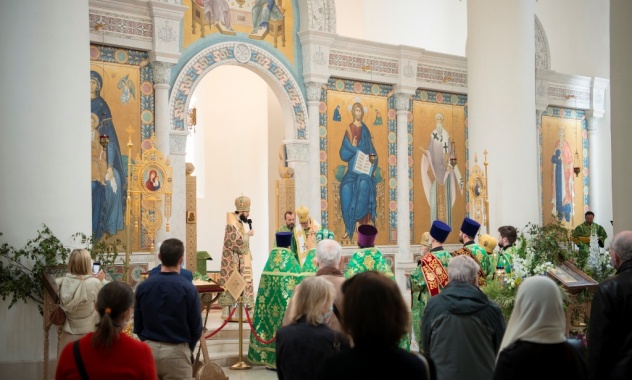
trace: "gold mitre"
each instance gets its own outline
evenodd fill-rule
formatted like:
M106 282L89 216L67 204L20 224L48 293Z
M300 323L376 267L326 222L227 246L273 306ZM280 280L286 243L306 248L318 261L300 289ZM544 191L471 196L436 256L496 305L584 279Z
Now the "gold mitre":
M249 198L245 196L241 196L235 199L235 203L236 211L241 212L249 212L250 210L250 206L251 202L250 198Z
M483 248L485 249L485 250L488 254L492 254L497 244L497 239L488 234L485 234L478 237L478 245Z
M431 247L430 239L430 235L429 232L424 232L422 235L420 244L423 246L427 247Z
M298 218L300 223L305 223L309 221L309 211L307 207L305 206L300 206L300 207L296 209L296 214Z

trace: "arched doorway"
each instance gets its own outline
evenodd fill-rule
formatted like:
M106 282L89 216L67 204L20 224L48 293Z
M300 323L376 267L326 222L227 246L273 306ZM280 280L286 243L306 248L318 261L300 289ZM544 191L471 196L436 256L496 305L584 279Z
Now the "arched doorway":
M179 132L186 130L186 110L194 104L197 110L197 132L186 138L194 141L192 159L196 168L193 175L198 176L197 220L198 250L208 251L214 259L213 265L219 268L226 213L234 211L234 199L243 194L252 199L251 213L255 235L251 240L251 250L253 254L253 276L256 288L272 242L274 226L274 185L277 178L278 150L283 141L307 140L307 110L298 83L282 63L265 51L254 46L239 42L218 44L202 49L182 67L175 81L170 98L172 129Z

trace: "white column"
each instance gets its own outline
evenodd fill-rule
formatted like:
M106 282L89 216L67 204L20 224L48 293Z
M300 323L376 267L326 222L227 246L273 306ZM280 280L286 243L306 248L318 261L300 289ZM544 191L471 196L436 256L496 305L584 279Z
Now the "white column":
M309 206L310 194L310 184L313 182L310 180L309 161L310 142L305 140L285 140L284 143L286 147L288 166L294 170L295 188L295 197L296 207L300 207L302 205L306 205L309 209L312 217L316 214ZM319 206L316 210L320 210Z
M152 64L154 84L155 126L156 148L164 154L165 158L169 157L171 152L170 147L170 131L169 92L170 72L174 64L161 61L154 61ZM171 232L166 232L166 222L156 232L155 241L157 250L158 244L171 236ZM174 162L171 163L173 168ZM174 188L174 195L176 193Z
M173 183L172 212L170 220L170 226L169 237L176 238L186 243L186 165L185 161L187 132L178 130L172 130L169 135L169 156L171 161L171 165L173 169Z
M612 114L611 118L612 152L612 191L614 232L625 230L632 230L632 202L630 202L630 190L632 186L632 178L629 174L629 165L632 160L632 151L629 146L632 140L632 129L629 124L629 112L632 107L632 98L628 95L632 85L632 76L629 71L632 66L632 49L630 49L630 36L632 36L632 24L630 20L632 13L632 2L626 1L610 1L610 58L611 108Z
M409 139L408 128L408 119L411 97L411 95L406 93L395 93L395 100L397 131L397 201L398 212L397 215L397 238L398 250L396 254L396 264L412 263L411 244L410 205L410 191L409 164L411 161L408 151L408 143ZM404 290L406 281L405 270L396 270L396 279L400 287ZM401 265L396 265L396 268L401 268Z
M310 215L321 224L321 205L320 182L320 137L319 108L321 93L323 87L326 83L314 82L306 82L308 114L309 159L308 164L309 178L309 199L307 205L310 211Z
M540 191L538 185L538 141L536 132L535 77L534 0L515 1L497 0L468 2L468 37L467 46L468 72L468 123L469 159L472 164L474 153L478 153L480 158L485 149L489 152L488 157L490 217L490 230L495 231L500 225L513 225L520 229L530 222L540 223Z
M599 127L600 118L587 116L586 120L588 133L588 146L587 151L589 162L589 187L588 189L590 210L595 213L595 221L606 229L609 238L612 238L612 225L610 221L613 220L612 205L609 200L609 192L613 189L611 183L612 178L609 170L610 166L610 160L606 159L610 154L610 139L605 129ZM582 164L583 162L583 151L582 153Z
M90 118L89 3L83 2L62 2L42 10L43 3L2 2L0 16L0 44L5 52L0 55L0 86L4 94L0 102L0 149L3 158L0 162L0 224L1 240L18 249L23 248L27 241L36 237L45 223L68 248L74 245L71 236L78 231L91 236L91 176L90 149L91 143ZM10 299L0 302L0 377L16 379L42 379L43 338L42 318L34 302L24 303L20 300L8 310ZM51 332L49 358L56 358L56 334Z
M404 93L395 93L395 102L397 126L397 181L398 185L397 190L398 207L397 228L397 241L399 248L397 261L412 261L412 257L410 249L411 243L410 212L410 189L409 166L410 158L408 152L408 119L411 97L411 95Z

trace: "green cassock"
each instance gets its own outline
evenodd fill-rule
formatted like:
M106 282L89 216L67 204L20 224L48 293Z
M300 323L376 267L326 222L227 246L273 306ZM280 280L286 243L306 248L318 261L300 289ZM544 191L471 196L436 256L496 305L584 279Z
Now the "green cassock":
M276 331L280 328L290 299L296 286L300 281L300 266L293 253L288 248L273 248L270 254L262 273L256 298L254 312L252 319L252 327L255 331L251 331L247 359L254 364L262 364L276 369L276 342L264 343L256 339L255 334L263 341L269 341L275 337Z
M421 326L421 319L428 300L431 296L421 269L421 265L418 265L411 273L410 277L411 281L411 300L412 322L413 332L419 348L420 352L422 351ZM434 251L427 254L433 254L447 270L449 259L452 257L450 253L444 250Z
M356 274L369 271L378 271L383 273L394 281L396 280L390 265L378 249L374 247L369 247L355 251L349 262L346 270L344 273L345 278L353 277ZM408 336L404 336L400 342L399 347L410 350L410 342Z
M506 273L508 274L512 272L513 262L513 258L516 254L517 248L513 245L506 248L507 249L502 249L496 253L493 259L493 267L496 268L500 266L504 268ZM490 277L493 277L493 271L490 275Z
M466 246L472 253L476 258L480 265L486 278L490 276L493 272L495 268L493 264L491 259L487 253L484 248L481 247L477 244L470 244Z

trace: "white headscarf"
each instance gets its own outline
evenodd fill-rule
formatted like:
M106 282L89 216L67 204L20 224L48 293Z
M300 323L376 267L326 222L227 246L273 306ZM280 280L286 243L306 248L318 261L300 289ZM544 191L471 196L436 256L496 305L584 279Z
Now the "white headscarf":
M529 341L534 343L551 344L565 342L566 318L563 306L562 295L557 283L545 276L534 276L527 279L519 286L513 311L511 315L498 353L517 340Z

